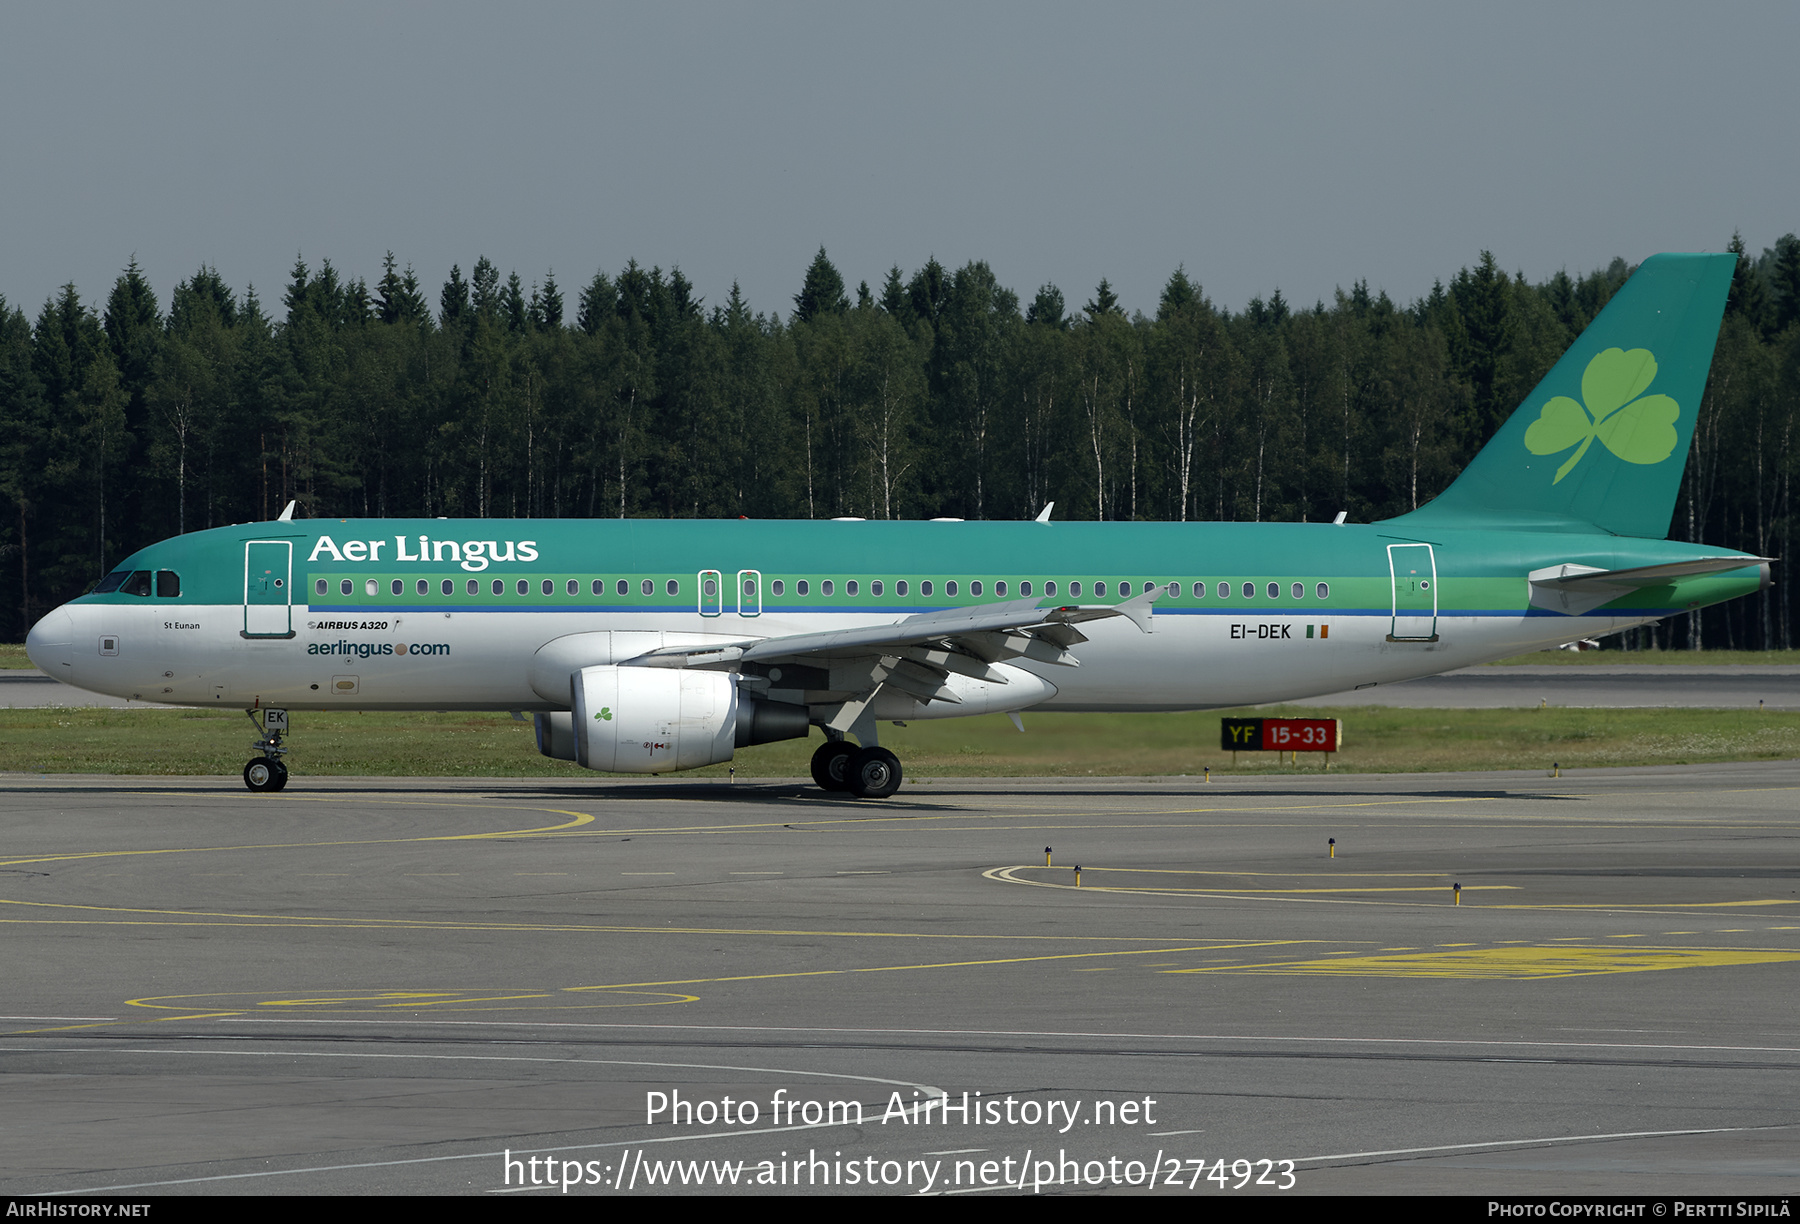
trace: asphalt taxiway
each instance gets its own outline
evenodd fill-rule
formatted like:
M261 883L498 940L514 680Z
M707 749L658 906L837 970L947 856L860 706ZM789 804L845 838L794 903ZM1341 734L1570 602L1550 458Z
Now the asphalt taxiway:
M1789 1194L1800 1182L1800 763L1581 773L1073 781L931 781L880 804L839 800L797 783L307 779L257 797L230 779L0 778L0 909L7 985L0 1017L0 1109L0 1181L4 1193L561 1193L714 1193L1012 1192Z

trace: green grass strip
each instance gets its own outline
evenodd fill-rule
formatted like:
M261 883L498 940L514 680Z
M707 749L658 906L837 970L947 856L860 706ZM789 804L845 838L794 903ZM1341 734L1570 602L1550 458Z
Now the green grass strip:
M1800 713L1710 710L1263 708L1248 712L1263 716L1338 717L1344 721L1345 749L1332 759L1332 771L1400 772L1664 765L1800 757ZM1219 718L1234 711L1178 714L1026 714L1023 736L1001 715L881 727L882 742L901 757L909 777L1187 775L1234 771L1230 753L1219 750ZM236 775L249 757L253 730L241 712L133 708L0 710L0 772L43 774ZM538 756L530 723L488 713L295 713L289 762L296 775L592 777L573 764ZM743 749L733 763L739 777L803 777L820 737ZM1272 753L1241 753L1235 773L1318 772L1320 755L1300 753L1297 766ZM720 777L729 768L721 764L695 774Z

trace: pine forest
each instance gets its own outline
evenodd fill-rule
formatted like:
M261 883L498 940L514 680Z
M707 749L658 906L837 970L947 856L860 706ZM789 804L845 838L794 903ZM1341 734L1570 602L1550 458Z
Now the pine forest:
M432 293L390 254L376 282L297 260L277 306L201 267L161 303L135 262L121 273L104 303L84 302L72 284L47 299L34 318L0 298L0 641L18 642L39 615L85 590L133 549L178 533L274 517L292 499L300 516L1029 519L1054 500L1059 520L1372 521L1422 505L1447 485L1632 272L1626 263L1531 284L1486 253L1409 304L1357 284L1307 306L1273 292L1237 310L1209 301L1196 274L1175 268L1150 313L1127 309L1104 280L1079 305L1051 284L1024 298L979 261L953 270L936 262L850 288L822 249L779 310L758 311L737 292L708 305L679 270L627 266L566 288L550 273L529 284L481 257ZM1790 233L1757 257L1733 238L1739 261L1670 536L1784 559L1792 553L1800 427L1800 240ZM1786 649L1796 645L1789 564L1777 564L1775 586L1758 596L1627 635L1624 647Z

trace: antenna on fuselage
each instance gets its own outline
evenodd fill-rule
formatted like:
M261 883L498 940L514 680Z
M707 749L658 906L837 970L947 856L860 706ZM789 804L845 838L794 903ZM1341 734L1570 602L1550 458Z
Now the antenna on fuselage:
M297 500L290 500L284 509L278 517L276 521L288 522L293 520L293 516L297 505Z
M1034 520L1038 523L1046 523L1050 522L1050 517L1055 505L1055 501L1049 501L1042 511Z
M1344 525L1347 518L1347 510L1340 510L1333 520L1333 525Z

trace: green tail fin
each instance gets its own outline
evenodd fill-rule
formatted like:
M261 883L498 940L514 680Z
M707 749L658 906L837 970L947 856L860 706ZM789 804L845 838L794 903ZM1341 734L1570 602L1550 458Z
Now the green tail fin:
M1661 538L1667 535L1735 263L1731 254L1659 254L1646 260L1448 489L1430 504L1392 521L1422 528L1438 526L1531 527L1552 530L1601 530L1625 536Z

